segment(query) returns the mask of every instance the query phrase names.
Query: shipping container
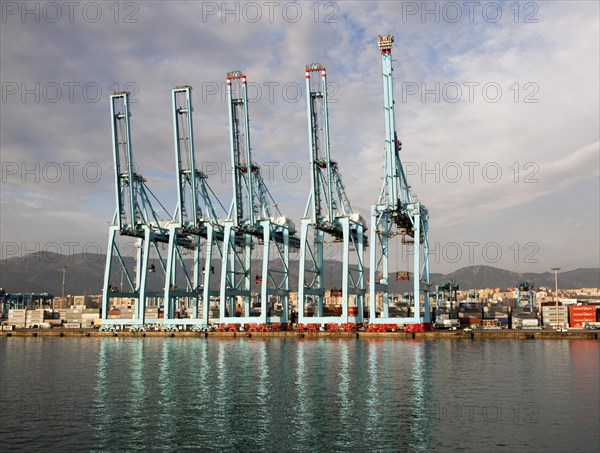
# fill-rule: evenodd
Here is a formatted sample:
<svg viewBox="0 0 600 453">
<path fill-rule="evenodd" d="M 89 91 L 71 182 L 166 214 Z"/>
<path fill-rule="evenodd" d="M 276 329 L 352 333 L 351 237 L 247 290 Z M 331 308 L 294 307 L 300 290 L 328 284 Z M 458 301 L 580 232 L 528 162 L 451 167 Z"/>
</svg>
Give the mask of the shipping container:
<svg viewBox="0 0 600 453">
<path fill-rule="evenodd" d="M 569 309 L 569 313 L 570 325 L 574 325 L 581 324 L 584 322 L 597 322 L 597 311 L 595 306 L 570 306 Z"/>
<path fill-rule="evenodd" d="M 494 318 L 490 319 L 484 319 L 482 320 L 482 324 L 483 328 L 497 328 L 499 325 L 498 319 Z"/>
<path fill-rule="evenodd" d="M 570 307 L 569 305 L 569 310 L 573 312 L 580 311 L 582 312 L 587 311 L 596 311 L 596 306 L 592 305 L 571 305 Z"/>
</svg>

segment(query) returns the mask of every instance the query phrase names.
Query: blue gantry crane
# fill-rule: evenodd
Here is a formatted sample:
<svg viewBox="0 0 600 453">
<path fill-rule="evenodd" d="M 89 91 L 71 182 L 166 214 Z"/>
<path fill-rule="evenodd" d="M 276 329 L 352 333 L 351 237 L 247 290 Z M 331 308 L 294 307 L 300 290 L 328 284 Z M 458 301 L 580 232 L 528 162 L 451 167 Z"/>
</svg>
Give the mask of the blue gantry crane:
<svg viewBox="0 0 600 453">
<path fill-rule="evenodd" d="M 2 288 L 0 288 L 0 301 L 2 305 L 2 318 L 6 318 L 10 309 L 27 309 L 29 310 L 45 308 L 54 308 L 54 296 L 49 293 L 8 293 Z"/>
<path fill-rule="evenodd" d="M 282 214 L 262 179 L 260 167 L 252 161 L 248 106 L 247 77 L 240 70 L 227 73 L 227 93 L 230 129 L 230 144 L 232 164 L 233 198 L 228 220 L 224 222 L 224 232 L 220 294 L 220 318 L 222 323 L 260 323 L 288 321 L 290 283 L 289 278 L 289 258 L 290 248 L 299 248 L 299 243 L 293 222 Z M 263 260 L 254 277 L 252 257 Z M 252 291 L 252 281 L 260 288 L 255 295 Z M 270 258 L 273 251 L 274 263 Z M 239 304 L 241 312 L 237 310 Z"/>
<path fill-rule="evenodd" d="M 207 177 L 196 165 L 193 125 L 192 86 L 185 85 L 172 88 L 172 105 L 177 186 L 177 205 L 169 231 L 169 244 L 167 262 L 167 280 L 169 284 L 165 285 L 164 301 L 165 309 L 164 324 L 209 324 L 210 296 L 218 296 L 218 290 L 211 290 L 211 281 L 214 270 L 212 263 L 213 255 L 220 255 L 224 228 L 220 220 L 226 216 L 226 210 L 208 184 Z M 176 309 L 182 306 L 191 310 L 191 319 L 175 317 Z M 187 270 L 184 256 L 192 254 L 192 268 Z M 183 276 L 184 284 L 180 286 L 177 281 L 178 274 Z M 202 301 L 202 313 L 199 317 L 199 300 Z"/>
<path fill-rule="evenodd" d="M 306 66 L 306 92 L 308 120 L 308 140 L 310 161 L 311 189 L 301 227 L 298 296 L 298 323 L 335 323 L 362 322 L 365 298 L 364 263 L 364 249 L 367 244 L 366 223 L 360 214 L 353 212 L 342 181 L 337 162 L 331 159 L 326 70 L 321 64 L 315 63 Z M 341 292 L 341 312 L 328 315 L 324 312 L 325 300 L 324 271 L 324 244 L 329 240 L 342 243 L 342 286 L 336 292 Z"/>
<path fill-rule="evenodd" d="M 436 321 L 440 316 L 440 301 L 449 301 L 449 307 L 448 316 L 450 320 L 454 318 L 455 309 L 458 304 L 457 294 L 459 289 L 459 285 L 455 281 L 451 281 L 440 285 L 437 285 L 435 294 L 436 300 Z"/>
<path fill-rule="evenodd" d="M 163 276 L 167 274 L 166 260 L 161 253 L 162 246 L 169 243 L 169 219 L 168 212 L 146 185 L 146 180 L 138 171 L 132 153 L 130 117 L 131 117 L 129 92 L 116 92 L 110 95 L 116 204 L 116 209 L 110 226 L 103 288 L 102 307 L 103 324 L 144 324 L 146 307 L 149 297 L 159 301 L 163 296 L 163 290 L 148 290 L 148 274 L 157 273 L 156 264 L 150 261 L 151 255 L 155 255 Z M 133 319 L 108 319 L 108 312 L 111 306 L 111 298 L 134 298 L 134 312 Z M 111 283 L 113 263 L 116 259 L 122 273 L 125 277 L 128 285 L 128 289 L 118 288 Z M 134 269 L 127 265 L 126 254 L 135 249 L 136 258 Z M 118 235 L 132 239 L 123 244 Z"/>
<path fill-rule="evenodd" d="M 531 282 L 523 280 L 517 284 L 517 308 L 524 308 L 523 303 L 524 299 L 526 301 L 529 307 L 530 312 L 534 312 L 535 308 L 536 301 L 535 297 L 534 284 Z"/>
<path fill-rule="evenodd" d="M 381 190 L 377 203 L 371 207 L 370 258 L 370 282 L 369 293 L 370 323 L 393 323 L 418 324 L 430 322 L 429 304 L 430 286 L 429 276 L 428 211 L 416 198 L 408 184 L 400 157 L 401 145 L 395 127 L 395 111 L 393 91 L 392 46 L 394 39 L 392 35 L 378 36 L 378 45 L 381 52 L 383 76 L 385 135 L 385 171 Z M 401 241 L 394 241 L 397 248 L 412 244 L 413 306 L 413 317 L 393 316 L 389 309 L 391 297 L 389 286 L 389 272 L 390 238 L 401 237 Z M 410 280 L 410 271 L 400 274 L 398 280 Z M 423 297 L 424 315 L 420 315 L 421 293 Z M 377 316 L 377 305 L 382 306 L 380 316 Z"/>
</svg>

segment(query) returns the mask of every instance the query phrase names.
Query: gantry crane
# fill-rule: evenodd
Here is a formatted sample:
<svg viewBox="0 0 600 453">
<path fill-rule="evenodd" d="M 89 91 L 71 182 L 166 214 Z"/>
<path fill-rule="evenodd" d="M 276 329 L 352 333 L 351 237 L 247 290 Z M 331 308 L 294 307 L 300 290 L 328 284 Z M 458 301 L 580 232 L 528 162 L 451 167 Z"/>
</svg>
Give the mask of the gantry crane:
<svg viewBox="0 0 600 453">
<path fill-rule="evenodd" d="M 459 289 L 459 285 L 456 282 L 452 281 L 451 282 L 447 282 L 441 285 L 436 285 L 436 321 L 440 315 L 440 302 L 441 300 L 450 302 L 449 313 L 449 319 L 453 319 L 454 315 L 454 310 L 458 300 L 457 295 Z"/>
<path fill-rule="evenodd" d="M 227 92 L 230 128 L 230 144 L 232 164 L 233 198 L 228 220 L 224 224 L 224 232 L 220 295 L 220 318 L 222 323 L 251 323 L 288 322 L 290 284 L 289 279 L 289 257 L 290 247 L 299 248 L 299 243 L 293 222 L 282 215 L 263 181 L 259 166 L 253 162 L 251 153 L 247 85 L 247 78 L 240 70 L 227 73 Z M 252 264 L 253 250 L 257 250 L 254 258 L 262 259 L 262 265 L 254 277 Z M 260 308 L 259 315 L 253 309 L 252 280 L 260 287 L 253 308 Z M 272 248 L 279 267 L 270 262 Z M 236 304 L 239 300 L 242 312 L 236 313 Z"/>
<path fill-rule="evenodd" d="M 163 297 L 164 291 L 151 291 L 147 288 L 148 274 L 156 272 L 156 265 L 150 262 L 150 255 L 154 250 L 160 268 L 166 278 L 167 264 L 160 251 L 160 244 L 169 244 L 169 218 L 166 210 L 146 185 L 146 180 L 136 170 L 132 152 L 130 118 L 129 92 L 115 92 L 110 96 L 116 202 L 116 210 L 109 231 L 107 255 L 103 287 L 102 316 L 103 324 L 144 324 L 147 299 L 151 297 L 157 300 Z M 133 298 L 135 302 L 133 319 L 108 319 L 111 299 L 116 297 Z M 122 273 L 126 278 L 129 290 L 118 288 L 111 283 L 113 260 L 117 259 Z M 131 244 L 136 251 L 134 275 L 128 267 L 124 256 Z M 117 234 L 134 239 L 134 243 L 119 244 Z M 155 209 L 154 202 L 159 206 L 160 210 Z"/>
<path fill-rule="evenodd" d="M 218 296 L 218 290 L 211 291 L 211 277 L 214 273 L 212 258 L 216 250 L 220 255 L 223 236 L 223 227 L 220 221 L 227 212 L 207 182 L 207 176 L 196 166 L 193 125 L 192 86 L 179 86 L 172 89 L 172 102 L 178 203 L 169 232 L 169 251 L 167 259 L 167 280 L 169 284 L 165 285 L 164 302 L 165 307 L 164 324 L 209 324 L 209 316 L 210 296 Z M 183 302 L 184 306 L 189 305 L 191 309 L 191 319 L 175 318 L 176 308 Z M 192 266 L 189 271 L 186 267 L 184 255 L 193 254 Z M 183 275 L 185 286 L 179 287 L 177 281 L 177 273 Z M 199 299 L 202 299 L 202 316 L 198 318 Z M 204 257 L 201 256 L 204 247 Z"/>
<path fill-rule="evenodd" d="M 370 323 L 398 323 L 411 324 L 430 323 L 429 296 L 430 290 L 428 257 L 429 253 L 428 234 L 428 210 L 414 196 L 407 181 L 400 157 L 401 144 L 395 128 L 392 65 L 392 44 L 394 40 L 392 34 L 378 37 L 378 45 L 381 52 L 383 76 L 385 134 L 385 170 L 383 183 L 378 201 L 371 209 L 370 262 L 370 289 L 369 293 Z M 389 310 L 390 295 L 389 290 L 389 253 L 390 239 L 399 235 L 402 239 L 396 246 L 413 245 L 413 317 L 391 316 Z M 423 294 L 424 316 L 420 316 L 421 292 Z M 381 316 L 377 317 L 377 306 L 380 302 L 382 306 Z M 407 271 L 405 277 L 400 279 L 410 278 Z"/>
<path fill-rule="evenodd" d="M 306 82 L 309 148 L 311 175 L 311 190 L 301 226 L 298 296 L 298 323 L 337 323 L 362 322 L 363 318 L 365 291 L 363 250 L 367 244 L 365 220 L 358 214 L 353 212 L 342 181 L 337 162 L 331 160 L 330 149 L 326 69 L 317 63 L 306 65 Z M 342 306 L 341 315 L 325 316 L 324 310 L 325 300 L 324 273 L 324 244 L 328 238 L 342 244 L 342 277 L 341 296 Z M 354 307 L 349 306 L 351 296 L 354 298 Z M 308 311 L 308 304 L 313 305 L 312 315 Z"/>
<path fill-rule="evenodd" d="M 15 293 L 11 294 L 6 292 L 3 288 L 0 288 L 0 302 L 2 306 L 2 310 L 1 317 L 4 318 L 8 317 L 9 310 L 16 309 L 25 309 L 29 310 L 47 308 L 53 309 L 54 305 L 54 296 L 49 293 Z"/>
<path fill-rule="evenodd" d="M 530 312 L 534 312 L 536 300 L 535 299 L 534 284 L 525 280 L 518 283 L 517 288 L 517 307 L 523 308 L 523 299 L 527 300 L 529 307 Z M 521 294 L 524 293 L 525 297 Z"/>
</svg>

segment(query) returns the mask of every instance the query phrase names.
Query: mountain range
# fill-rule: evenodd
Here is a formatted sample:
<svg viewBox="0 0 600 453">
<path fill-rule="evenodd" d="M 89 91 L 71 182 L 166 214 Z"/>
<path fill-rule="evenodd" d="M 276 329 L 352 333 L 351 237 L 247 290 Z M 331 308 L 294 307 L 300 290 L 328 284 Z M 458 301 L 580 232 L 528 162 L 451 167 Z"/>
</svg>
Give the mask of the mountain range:
<svg viewBox="0 0 600 453">
<path fill-rule="evenodd" d="M 106 255 L 87 254 L 63 255 L 46 252 L 27 254 L 22 257 L 14 257 L 0 261 L 0 286 L 8 292 L 48 292 L 56 296 L 61 295 L 63 270 L 65 267 L 65 294 L 77 295 L 88 294 L 101 294 L 102 284 L 106 259 Z M 461 290 L 488 288 L 513 288 L 521 281 L 526 280 L 533 283 L 537 289 L 541 286 L 554 287 L 554 276 L 553 272 L 535 273 L 519 273 L 484 265 L 476 265 L 461 268 L 449 274 L 431 273 L 430 280 L 433 285 L 449 282 L 457 282 Z M 600 287 L 600 268 L 582 268 L 570 271 L 560 272 L 558 276 L 559 289 L 574 289 L 586 287 Z M 326 260 L 325 264 L 325 287 L 339 287 L 341 283 L 341 262 Z M 159 277 L 162 272 L 157 261 L 154 261 L 157 273 L 149 274 L 148 289 L 158 289 L 163 286 Z M 412 281 L 396 281 L 391 277 L 390 287 L 392 292 L 405 292 L 412 286 Z M 298 261 L 290 261 L 290 283 L 292 290 L 297 286 L 298 274 Z M 211 286 L 217 289 L 220 273 L 220 261 L 213 260 L 214 276 Z M 110 283 L 118 287 L 121 283 L 121 273 L 119 267 L 114 265 Z M 133 268 L 133 258 L 126 257 L 125 262 Z M 186 267 L 191 269 L 191 260 L 186 260 Z M 258 288 L 254 278 L 252 278 L 253 287 Z M 256 272 L 260 269 L 257 260 Z M 364 280 L 368 281 L 368 270 Z M 280 263 L 274 262 L 276 269 Z M 182 273 L 177 280 L 182 281 Z"/>
</svg>

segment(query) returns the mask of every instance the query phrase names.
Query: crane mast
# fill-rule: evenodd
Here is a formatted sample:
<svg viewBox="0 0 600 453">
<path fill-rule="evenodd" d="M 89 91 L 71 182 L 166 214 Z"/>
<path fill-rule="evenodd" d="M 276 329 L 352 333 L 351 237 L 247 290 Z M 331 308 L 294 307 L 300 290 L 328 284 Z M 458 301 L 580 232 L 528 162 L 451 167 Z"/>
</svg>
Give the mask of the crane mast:
<svg viewBox="0 0 600 453">
<path fill-rule="evenodd" d="M 383 183 L 377 203 L 371 207 L 371 230 L 369 306 L 371 323 L 394 323 L 417 324 L 430 322 L 429 303 L 430 287 L 428 257 L 429 253 L 428 224 L 428 211 L 413 195 L 407 181 L 400 157 L 401 145 L 395 126 L 393 86 L 392 49 L 393 36 L 387 35 L 378 37 L 378 44 L 381 52 L 383 80 L 385 138 L 385 166 Z M 401 243 L 395 246 L 412 245 L 413 269 L 412 315 L 402 316 L 395 316 L 390 313 L 390 303 L 395 297 L 390 291 L 389 270 L 390 239 L 396 236 L 401 236 Z M 397 280 L 409 279 L 409 272 L 397 272 Z M 421 315 L 421 292 L 423 296 L 423 315 Z M 377 306 L 382 306 L 378 316 Z"/>
<path fill-rule="evenodd" d="M 337 162 L 331 159 L 329 128 L 326 70 L 318 63 L 313 63 L 306 66 L 305 76 L 306 81 L 308 131 L 311 183 L 311 190 L 301 226 L 298 298 L 298 319 L 300 323 L 335 323 L 362 322 L 364 306 L 365 287 L 364 282 L 364 248 L 367 242 L 365 223 L 361 216 L 353 212 L 342 181 Z M 326 290 L 324 284 L 324 243 L 328 238 L 335 242 L 342 242 L 342 268 L 341 289 L 329 293 L 331 298 L 340 297 L 333 292 L 341 292 L 341 314 L 327 317 L 324 311 Z M 354 299 L 353 313 L 350 315 L 350 297 Z"/>
<path fill-rule="evenodd" d="M 253 162 L 251 153 L 247 85 L 247 78 L 240 70 L 227 73 L 227 92 L 230 128 L 230 144 L 232 168 L 233 199 L 229 219 L 224 222 L 224 235 L 220 297 L 220 322 L 253 323 L 288 322 L 289 290 L 289 247 L 300 247 L 293 222 L 283 216 L 263 180 L 258 165 Z M 256 300 L 252 291 L 253 268 L 252 257 L 256 249 L 256 258 L 262 259 L 262 265 L 253 281 L 259 288 Z M 242 306 L 241 316 L 236 316 L 236 304 L 239 300 Z M 279 268 L 269 262 L 272 250 Z"/>
<path fill-rule="evenodd" d="M 174 143 L 176 162 L 176 173 L 178 189 L 178 203 L 175 217 L 183 230 L 189 232 L 200 233 L 202 212 L 198 201 L 198 184 L 204 175 L 196 168 L 192 118 L 193 112 L 191 93 L 192 95 L 192 86 L 177 86 L 172 91 L 172 102 L 174 137 Z"/>
<path fill-rule="evenodd" d="M 103 287 L 102 312 L 103 322 L 119 324 L 121 320 L 107 319 L 112 298 L 126 297 L 135 299 L 133 324 L 144 324 L 146 305 L 149 298 L 160 298 L 163 292 L 148 289 L 148 273 L 156 273 L 156 265 L 149 261 L 153 251 L 156 255 L 159 266 L 166 278 L 167 270 L 166 261 L 161 255 L 159 245 L 168 243 L 170 239 L 166 220 L 166 210 L 146 185 L 146 180 L 135 171 L 131 141 L 129 92 L 115 92 L 110 96 L 111 106 L 111 122 L 116 202 L 116 210 L 110 227 Z M 112 272 L 113 261 L 117 261 L 120 268 L 122 277 L 126 278 L 129 289 L 118 288 L 111 283 L 111 279 L 116 277 Z M 129 244 L 136 250 L 135 269 L 131 269 L 124 256 Z M 132 238 L 135 242 L 123 245 L 117 239 L 117 235 Z M 157 203 L 162 208 L 160 212 L 154 208 L 153 203 Z"/>
</svg>

